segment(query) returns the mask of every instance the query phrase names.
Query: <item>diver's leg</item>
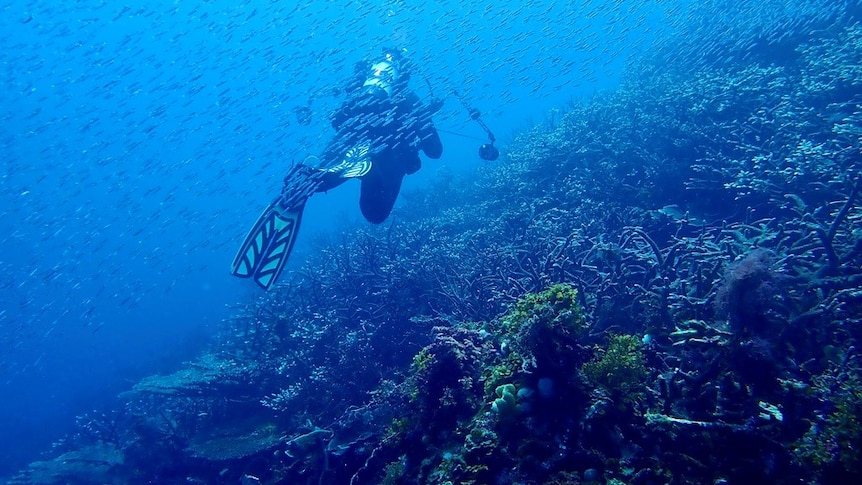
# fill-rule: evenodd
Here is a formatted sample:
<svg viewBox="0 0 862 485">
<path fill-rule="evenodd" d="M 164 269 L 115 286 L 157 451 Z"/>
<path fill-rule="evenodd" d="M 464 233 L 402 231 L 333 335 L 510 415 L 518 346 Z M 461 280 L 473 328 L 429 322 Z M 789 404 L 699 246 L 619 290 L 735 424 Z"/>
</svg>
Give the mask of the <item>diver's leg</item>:
<svg viewBox="0 0 862 485">
<path fill-rule="evenodd" d="M 329 142 L 320 157 L 320 160 L 316 169 L 321 172 L 321 183 L 315 192 L 325 192 L 334 188 L 342 184 L 346 179 L 342 178 L 339 174 L 325 169 L 335 166 L 343 160 L 343 156 L 346 150 L 342 147 L 337 138 Z"/>
<path fill-rule="evenodd" d="M 421 160 L 418 154 L 414 154 L 408 155 L 404 157 L 403 166 L 404 172 L 408 175 L 413 174 L 418 171 L 421 167 Z"/>
<path fill-rule="evenodd" d="M 369 222 L 376 224 L 382 223 L 390 214 L 399 193 L 403 178 L 403 172 L 396 171 L 373 170 L 362 179 L 360 198 L 360 208 L 363 215 Z"/>
<path fill-rule="evenodd" d="M 438 159 L 442 156 L 443 148 L 439 135 L 436 129 L 433 127 L 420 134 L 421 141 L 420 142 L 419 147 L 428 158 L 434 159 Z"/>
<path fill-rule="evenodd" d="M 349 179 L 342 177 L 340 173 L 332 172 L 328 171 L 324 171 L 321 180 L 321 184 L 317 187 L 316 192 L 320 193 L 322 192 L 326 192 L 342 184 Z"/>
</svg>

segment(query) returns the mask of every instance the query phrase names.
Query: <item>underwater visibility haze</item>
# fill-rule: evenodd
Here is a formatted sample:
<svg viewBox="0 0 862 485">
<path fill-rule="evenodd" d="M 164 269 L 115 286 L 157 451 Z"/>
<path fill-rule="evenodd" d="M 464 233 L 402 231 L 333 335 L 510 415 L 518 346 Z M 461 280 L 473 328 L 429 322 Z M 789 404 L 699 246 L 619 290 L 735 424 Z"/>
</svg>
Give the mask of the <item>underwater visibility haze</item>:
<svg viewBox="0 0 862 485">
<path fill-rule="evenodd" d="M 196 483 L 275 484 L 650 484 L 849 483 L 862 476 L 862 193 L 862 4 L 857 1 L 593 1 L 468 3 L 452 1 L 237 2 L 103 1 L 53 2 L 0 0 L 0 97 L 0 481 L 16 484 Z M 324 152 L 335 134 L 330 117 L 348 97 L 357 66 L 387 51 L 410 60 L 409 88 L 430 111 L 444 151 L 423 150 L 420 170 L 409 169 L 390 216 L 368 223 L 359 188 L 374 174 L 351 166 L 337 175 L 353 180 L 307 199 L 295 248 L 279 278 L 260 285 L 231 275 L 233 258 L 259 214 L 281 192 L 284 175 Z M 390 93 L 385 62 L 360 86 Z M 382 166 L 372 145 L 370 170 Z"/>
</svg>

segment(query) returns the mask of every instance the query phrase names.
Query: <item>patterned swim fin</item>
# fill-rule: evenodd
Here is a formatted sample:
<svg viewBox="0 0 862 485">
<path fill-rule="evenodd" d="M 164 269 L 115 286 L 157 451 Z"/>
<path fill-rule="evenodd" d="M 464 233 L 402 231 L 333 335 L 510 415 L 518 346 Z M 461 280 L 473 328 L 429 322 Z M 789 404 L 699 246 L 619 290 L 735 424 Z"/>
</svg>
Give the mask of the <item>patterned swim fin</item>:
<svg viewBox="0 0 862 485">
<path fill-rule="evenodd" d="M 258 285 L 268 291 L 281 274 L 294 246 L 300 225 L 305 204 L 321 183 L 320 171 L 303 165 L 295 165 L 285 178 L 285 185 L 280 195 L 266 207 L 244 240 L 231 265 L 231 273 L 236 276 L 246 278 L 253 278 Z"/>
<path fill-rule="evenodd" d="M 251 230 L 237 253 L 231 267 L 231 273 L 237 277 L 253 278 L 258 285 L 267 290 L 273 285 L 281 273 L 294 246 L 298 232 L 304 208 L 304 204 L 288 209 L 283 208 L 278 198 L 274 201 L 264 210 Z"/>
</svg>

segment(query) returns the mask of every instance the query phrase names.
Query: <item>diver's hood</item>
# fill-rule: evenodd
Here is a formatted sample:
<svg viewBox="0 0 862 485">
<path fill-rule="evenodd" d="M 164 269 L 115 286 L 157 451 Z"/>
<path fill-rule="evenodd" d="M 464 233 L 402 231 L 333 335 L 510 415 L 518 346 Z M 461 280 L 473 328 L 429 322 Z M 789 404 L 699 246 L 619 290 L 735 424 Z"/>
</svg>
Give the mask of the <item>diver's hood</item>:
<svg viewBox="0 0 862 485">
<path fill-rule="evenodd" d="M 398 78 L 398 70 L 390 55 L 384 60 L 377 62 L 372 65 L 370 74 L 363 84 L 363 88 L 370 91 L 375 91 L 380 90 L 386 94 L 386 96 L 391 96 L 393 92 L 393 88 Z"/>
</svg>

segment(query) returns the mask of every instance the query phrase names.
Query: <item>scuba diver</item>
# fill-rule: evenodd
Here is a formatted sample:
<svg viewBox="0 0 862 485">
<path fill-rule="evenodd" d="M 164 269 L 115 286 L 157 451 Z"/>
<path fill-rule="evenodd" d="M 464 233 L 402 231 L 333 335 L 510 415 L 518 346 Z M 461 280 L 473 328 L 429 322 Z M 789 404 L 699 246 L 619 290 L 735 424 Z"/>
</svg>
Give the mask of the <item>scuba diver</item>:
<svg viewBox="0 0 862 485">
<path fill-rule="evenodd" d="M 240 277 L 251 278 L 264 289 L 269 289 L 279 276 L 295 243 L 305 203 L 314 193 L 328 191 L 353 178 L 360 179 L 360 210 L 369 223 L 380 224 L 389 216 L 399 193 L 404 176 L 415 173 L 421 168 L 420 150 L 430 159 L 439 159 L 444 149 L 431 117 L 443 106 L 443 100 L 433 99 L 426 105 L 408 87 L 410 68 L 408 60 L 397 50 L 385 49 L 380 57 L 371 62 L 358 64 L 345 101 L 332 115 L 331 122 L 336 134 L 319 159 L 318 167 L 301 164 L 294 165 L 286 176 L 281 194 L 264 210 L 242 244 L 231 266 L 231 273 Z"/>
<path fill-rule="evenodd" d="M 443 100 L 434 99 L 426 106 L 415 93 L 409 90 L 410 70 L 407 59 L 396 50 L 384 50 L 383 57 L 369 66 L 365 63 L 356 64 L 354 81 L 347 92 L 347 100 L 332 114 L 331 123 L 337 134 L 322 155 L 321 166 L 330 167 L 323 175 L 323 182 L 317 191 L 326 191 L 339 185 L 350 178 L 361 177 L 360 210 L 369 223 L 381 224 L 390 214 L 400 190 L 403 177 L 421 169 L 420 150 L 430 159 L 438 159 L 442 156 L 443 146 L 431 117 L 443 106 Z"/>
</svg>

